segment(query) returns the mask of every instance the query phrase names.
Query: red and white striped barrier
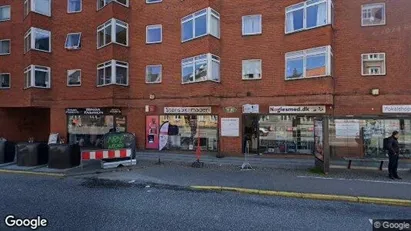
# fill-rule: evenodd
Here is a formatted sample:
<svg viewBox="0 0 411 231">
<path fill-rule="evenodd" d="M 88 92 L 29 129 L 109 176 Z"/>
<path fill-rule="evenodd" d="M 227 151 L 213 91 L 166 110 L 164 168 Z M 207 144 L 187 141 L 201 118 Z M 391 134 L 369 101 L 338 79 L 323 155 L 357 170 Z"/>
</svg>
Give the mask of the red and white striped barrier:
<svg viewBox="0 0 411 231">
<path fill-rule="evenodd" d="M 82 151 L 81 156 L 83 161 L 84 160 L 100 160 L 105 159 L 124 158 L 130 158 L 132 153 L 132 150 L 130 149 L 112 149 L 108 150 L 102 150 L 86 151 Z"/>
</svg>

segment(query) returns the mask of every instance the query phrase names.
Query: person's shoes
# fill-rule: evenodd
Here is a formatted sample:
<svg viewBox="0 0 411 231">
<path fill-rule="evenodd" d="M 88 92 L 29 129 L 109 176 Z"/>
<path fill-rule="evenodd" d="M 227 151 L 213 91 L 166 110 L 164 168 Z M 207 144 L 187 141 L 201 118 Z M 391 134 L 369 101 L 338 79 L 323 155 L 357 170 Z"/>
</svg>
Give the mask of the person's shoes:
<svg viewBox="0 0 411 231">
<path fill-rule="evenodd" d="M 390 179 L 394 180 L 396 179 L 392 176 L 389 176 Z"/>
<path fill-rule="evenodd" d="M 396 176 L 394 178 L 399 180 L 403 179 L 401 177 L 397 176 Z"/>
</svg>

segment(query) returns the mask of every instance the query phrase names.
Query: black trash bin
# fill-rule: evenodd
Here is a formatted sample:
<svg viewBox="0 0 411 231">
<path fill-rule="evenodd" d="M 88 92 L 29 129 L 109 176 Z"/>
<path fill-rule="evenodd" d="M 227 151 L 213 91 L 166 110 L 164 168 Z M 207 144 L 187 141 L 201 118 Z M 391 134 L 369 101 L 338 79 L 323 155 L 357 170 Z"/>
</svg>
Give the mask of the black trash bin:
<svg viewBox="0 0 411 231">
<path fill-rule="evenodd" d="M 70 168 L 81 165 L 80 164 L 80 146 L 77 144 L 71 144 L 73 145 L 65 144 L 50 144 L 49 147 L 49 151 L 48 166 L 49 168 L 62 169 Z"/>
<path fill-rule="evenodd" d="M 48 160 L 48 147 L 47 143 L 33 143 L 23 142 L 25 143 L 20 143 L 16 144 L 17 167 L 18 166 L 34 166 L 47 164 Z"/>
<path fill-rule="evenodd" d="M 0 164 L 12 162 L 14 161 L 15 153 L 15 145 L 13 142 L 9 141 L 0 141 Z"/>
</svg>

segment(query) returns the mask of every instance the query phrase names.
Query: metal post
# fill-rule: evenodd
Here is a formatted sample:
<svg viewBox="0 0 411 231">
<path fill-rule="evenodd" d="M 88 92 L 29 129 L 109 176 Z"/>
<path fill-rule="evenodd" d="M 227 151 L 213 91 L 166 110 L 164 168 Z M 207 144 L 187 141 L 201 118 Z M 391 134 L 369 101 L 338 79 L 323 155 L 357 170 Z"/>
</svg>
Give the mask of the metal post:
<svg viewBox="0 0 411 231">
<path fill-rule="evenodd" d="M 242 170 L 249 170 L 253 169 L 249 162 L 248 161 L 247 155 L 248 157 L 250 147 L 249 146 L 249 141 L 246 141 L 246 149 L 244 155 L 244 161 L 241 167 Z"/>
</svg>

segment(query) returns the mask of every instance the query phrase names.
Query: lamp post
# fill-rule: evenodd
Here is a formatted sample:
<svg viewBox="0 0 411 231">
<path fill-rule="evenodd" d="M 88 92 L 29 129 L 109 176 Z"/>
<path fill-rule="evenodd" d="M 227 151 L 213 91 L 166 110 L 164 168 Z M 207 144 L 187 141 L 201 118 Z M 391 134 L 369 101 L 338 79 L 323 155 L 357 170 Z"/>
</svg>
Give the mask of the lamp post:
<svg viewBox="0 0 411 231">
<path fill-rule="evenodd" d="M 204 167 L 204 163 L 200 161 L 201 155 L 200 137 L 200 127 L 198 119 L 198 115 L 197 117 L 197 139 L 196 156 L 196 160 L 197 161 L 193 162 L 192 167 L 199 168 Z"/>
</svg>

